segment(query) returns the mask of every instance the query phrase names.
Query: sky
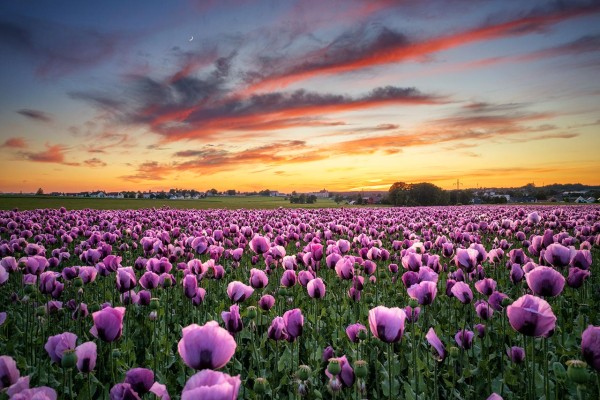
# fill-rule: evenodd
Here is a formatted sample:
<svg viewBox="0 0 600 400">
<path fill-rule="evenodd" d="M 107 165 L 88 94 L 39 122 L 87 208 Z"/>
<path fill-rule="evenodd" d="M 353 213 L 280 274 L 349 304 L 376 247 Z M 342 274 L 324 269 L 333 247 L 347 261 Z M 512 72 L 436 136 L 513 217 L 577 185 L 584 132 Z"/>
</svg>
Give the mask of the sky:
<svg viewBox="0 0 600 400">
<path fill-rule="evenodd" d="M 560 183 L 600 185 L 600 1 L 342 0 L 202 1 L 32 1 L 0 1 L 0 192 L 51 192 L 189 189 L 311 191 L 387 190 L 393 182 L 431 182 L 445 189 L 484 187 L 512 187 Z"/>
</svg>

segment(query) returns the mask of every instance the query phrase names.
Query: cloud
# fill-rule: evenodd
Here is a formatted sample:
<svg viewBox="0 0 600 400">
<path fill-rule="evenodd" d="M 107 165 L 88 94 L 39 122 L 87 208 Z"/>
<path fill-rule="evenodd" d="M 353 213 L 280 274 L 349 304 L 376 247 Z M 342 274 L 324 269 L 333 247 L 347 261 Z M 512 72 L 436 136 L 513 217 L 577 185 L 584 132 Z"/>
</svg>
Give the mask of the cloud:
<svg viewBox="0 0 600 400">
<path fill-rule="evenodd" d="M 52 117 L 48 114 L 44 112 L 38 110 L 26 109 L 22 109 L 17 111 L 17 113 L 28 118 L 38 121 L 45 122 L 52 122 Z"/>
<path fill-rule="evenodd" d="M 548 3 L 541 7 L 534 8 L 530 12 L 516 16 L 489 19 L 479 26 L 462 31 L 424 39 L 409 38 L 404 34 L 383 26 L 369 25 L 345 32 L 321 48 L 297 55 L 291 55 L 278 63 L 271 63 L 270 68 L 251 71 L 246 74 L 249 85 L 243 93 L 253 93 L 260 90 L 271 90 L 288 86 L 295 82 L 319 76 L 355 71 L 376 66 L 413 60 L 420 61 L 427 60 L 435 53 L 477 42 L 536 33 L 552 25 L 568 19 L 600 12 L 600 5 L 596 2 L 559 3 Z"/>
<path fill-rule="evenodd" d="M 93 29 L 76 27 L 55 22 L 28 17 L 4 14 L 0 19 L 0 50 L 7 51 L 27 57 L 33 61 L 37 76 L 47 78 L 65 76 L 65 75 L 101 64 L 112 58 L 116 53 L 125 49 L 136 35 L 132 33 L 108 33 Z"/>
<path fill-rule="evenodd" d="M 21 155 L 26 159 L 30 161 L 36 162 L 47 163 L 54 163 L 71 166 L 77 166 L 81 164 L 75 162 L 65 161 L 65 152 L 69 150 L 69 147 L 63 145 L 57 144 L 53 145 L 49 144 L 46 144 L 46 150 L 41 151 L 37 152 L 22 152 Z"/>
<path fill-rule="evenodd" d="M 8 138 L 0 147 L 1 148 L 23 149 L 27 148 L 27 144 L 24 138 L 16 137 L 11 137 L 13 138 Z"/>
<path fill-rule="evenodd" d="M 86 166 L 94 168 L 103 167 L 107 166 L 107 163 L 95 157 L 84 161 L 83 164 Z"/>
</svg>

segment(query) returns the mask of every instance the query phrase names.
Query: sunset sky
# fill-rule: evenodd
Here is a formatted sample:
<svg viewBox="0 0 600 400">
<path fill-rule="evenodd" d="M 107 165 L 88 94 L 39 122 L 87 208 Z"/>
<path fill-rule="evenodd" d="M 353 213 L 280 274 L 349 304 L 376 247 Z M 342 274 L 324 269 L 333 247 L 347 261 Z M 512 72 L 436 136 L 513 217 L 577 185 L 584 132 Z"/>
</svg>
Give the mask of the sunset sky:
<svg viewBox="0 0 600 400">
<path fill-rule="evenodd" d="M 287 1 L 5 1 L 0 4 L 0 192 L 106 190 L 216 189 L 302 191 L 387 190 L 394 181 L 430 182 L 449 190 L 459 178 L 465 188 L 560 183 L 600 184 L 600 1 L 476 1 L 464 0 L 388 1 L 309 0 Z"/>
</svg>

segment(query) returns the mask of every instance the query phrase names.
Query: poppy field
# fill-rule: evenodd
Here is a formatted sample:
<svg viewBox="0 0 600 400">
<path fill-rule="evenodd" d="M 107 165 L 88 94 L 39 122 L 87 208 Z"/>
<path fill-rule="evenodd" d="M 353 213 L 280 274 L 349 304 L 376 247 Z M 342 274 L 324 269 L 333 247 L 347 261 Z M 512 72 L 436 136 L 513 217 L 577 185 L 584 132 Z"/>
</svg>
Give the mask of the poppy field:
<svg viewBox="0 0 600 400">
<path fill-rule="evenodd" d="M 0 211 L 0 398 L 19 399 L 319 399 L 600 399 L 600 206 L 463 206 L 459 207 L 235 210 L 180 210 L 165 208 L 130 210 L 82 210 L 50 209 Z"/>
</svg>

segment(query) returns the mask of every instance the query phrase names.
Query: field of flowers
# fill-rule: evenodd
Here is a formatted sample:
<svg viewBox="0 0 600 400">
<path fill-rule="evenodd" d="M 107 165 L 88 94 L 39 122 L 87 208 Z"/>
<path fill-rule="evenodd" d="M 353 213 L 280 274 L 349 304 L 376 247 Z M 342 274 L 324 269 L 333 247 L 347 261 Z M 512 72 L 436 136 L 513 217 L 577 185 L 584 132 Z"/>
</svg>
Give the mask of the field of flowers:
<svg viewBox="0 0 600 400">
<path fill-rule="evenodd" d="M 0 398 L 21 399 L 294 399 L 298 398 L 383 399 L 600 399 L 600 207 L 493 207 L 458 207 L 354 209 L 194 210 L 154 209 L 112 211 L 51 209 L 0 211 Z"/>
</svg>

